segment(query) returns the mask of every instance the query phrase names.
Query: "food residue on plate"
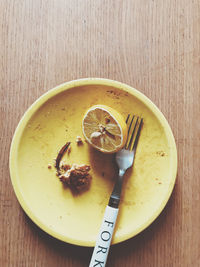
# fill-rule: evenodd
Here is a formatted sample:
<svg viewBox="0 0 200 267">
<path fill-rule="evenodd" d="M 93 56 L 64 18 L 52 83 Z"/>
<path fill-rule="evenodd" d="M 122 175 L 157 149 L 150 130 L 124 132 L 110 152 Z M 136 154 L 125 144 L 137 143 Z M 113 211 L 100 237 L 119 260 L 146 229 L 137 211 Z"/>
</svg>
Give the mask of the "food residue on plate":
<svg viewBox="0 0 200 267">
<path fill-rule="evenodd" d="M 83 142 L 80 136 L 78 136 L 77 135 L 76 140 L 77 145 L 79 145 L 83 144 Z"/>
<path fill-rule="evenodd" d="M 73 190 L 80 192 L 80 191 L 84 191 L 89 188 L 91 179 L 91 175 L 89 174 L 90 168 L 90 166 L 85 164 L 80 165 L 74 164 L 71 165 L 73 166 L 67 165 L 60 166 L 62 167 L 60 168 L 64 170 L 64 173 L 59 175 L 59 178 L 63 183 L 64 184 L 68 186 Z"/>
<path fill-rule="evenodd" d="M 56 159 L 55 168 L 57 169 L 57 173 L 59 174 L 60 168 L 60 162 L 64 154 L 67 150 L 69 147 L 71 143 L 72 142 L 67 142 L 61 149 L 58 154 L 58 155 Z"/>
<path fill-rule="evenodd" d="M 162 157 L 166 156 L 166 153 L 163 151 L 157 151 L 156 154 Z"/>
<path fill-rule="evenodd" d="M 59 178 L 63 185 L 68 186 L 72 191 L 77 192 L 79 193 L 88 189 L 89 189 L 90 184 L 92 176 L 89 174 L 90 168 L 90 166 L 85 164 L 77 165 L 79 164 L 74 163 L 71 165 L 67 164 L 63 161 L 61 161 L 63 156 L 66 151 L 68 155 L 71 151 L 71 143 L 67 142 L 60 150 L 57 157 L 55 161 L 56 174 Z M 79 136 L 78 141 L 82 143 L 82 139 Z M 48 167 L 49 169 L 49 164 Z"/>
<path fill-rule="evenodd" d="M 52 169 L 52 165 L 50 164 L 48 164 L 48 169 Z"/>
</svg>

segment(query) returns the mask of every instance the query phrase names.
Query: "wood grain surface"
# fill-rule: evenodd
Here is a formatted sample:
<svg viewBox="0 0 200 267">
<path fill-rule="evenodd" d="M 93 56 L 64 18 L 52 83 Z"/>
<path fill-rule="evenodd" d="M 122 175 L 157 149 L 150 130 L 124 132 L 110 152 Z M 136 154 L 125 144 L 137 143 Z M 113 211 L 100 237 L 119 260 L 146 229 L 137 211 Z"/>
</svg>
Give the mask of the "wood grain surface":
<svg viewBox="0 0 200 267">
<path fill-rule="evenodd" d="M 14 131 L 21 117 L 29 106 L 40 96 L 52 87 L 69 80 L 85 77 L 98 77 L 109 78 L 124 82 L 138 89 L 152 100 L 164 114 L 172 128 L 178 148 L 178 175 L 174 191 L 164 211 L 150 227 L 134 238 L 112 247 L 110 253 L 107 266 L 122 267 L 200 267 L 200 118 L 200 0 L 80 0 L 0 0 L 0 111 L 0 144 L 1 148 L 0 161 L 0 266 L 29 267 L 37 266 L 41 267 L 88 266 L 92 251 L 91 248 L 78 247 L 63 243 L 49 236 L 32 223 L 22 210 L 13 191 L 9 174 L 9 150 Z"/>
</svg>

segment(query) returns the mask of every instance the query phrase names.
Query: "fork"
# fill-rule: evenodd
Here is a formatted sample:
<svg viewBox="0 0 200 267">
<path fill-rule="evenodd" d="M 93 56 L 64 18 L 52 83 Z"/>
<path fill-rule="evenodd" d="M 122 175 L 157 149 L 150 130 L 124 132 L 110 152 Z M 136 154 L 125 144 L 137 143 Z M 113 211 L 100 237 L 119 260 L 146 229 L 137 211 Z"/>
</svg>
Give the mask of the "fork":
<svg viewBox="0 0 200 267">
<path fill-rule="evenodd" d="M 107 259 L 115 225 L 117 218 L 119 207 L 121 192 L 123 181 L 123 177 L 127 169 L 129 169 L 133 164 L 135 157 L 136 150 L 139 138 L 143 123 L 143 119 L 138 117 L 132 116 L 129 114 L 127 117 L 126 121 L 128 128 L 128 133 L 126 143 L 123 149 L 116 153 L 116 157 L 115 157 L 119 170 L 118 178 L 116 182 L 113 190 L 108 204 L 106 208 L 102 224 L 100 230 L 92 256 L 89 267 L 99 266 L 100 267 L 105 267 Z"/>
</svg>

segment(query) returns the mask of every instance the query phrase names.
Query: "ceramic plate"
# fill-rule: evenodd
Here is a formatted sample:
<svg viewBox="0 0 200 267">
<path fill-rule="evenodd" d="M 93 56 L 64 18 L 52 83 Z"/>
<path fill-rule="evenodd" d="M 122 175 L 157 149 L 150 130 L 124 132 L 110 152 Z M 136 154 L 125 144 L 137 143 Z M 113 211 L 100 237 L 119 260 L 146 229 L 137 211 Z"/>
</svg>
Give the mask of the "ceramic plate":
<svg viewBox="0 0 200 267">
<path fill-rule="evenodd" d="M 115 181 L 117 170 L 113 159 L 114 155 L 105 155 L 91 148 L 85 141 L 82 146 L 77 146 L 76 141 L 77 135 L 83 138 L 81 126 L 82 116 L 89 107 L 96 104 L 103 104 L 116 108 L 126 119 L 127 113 L 133 113 L 144 118 L 144 124 L 137 150 L 134 167 L 126 173 L 123 186 L 119 215 L 114 236 L 113 243 L 118 243 L 134 236 L 151 224 L 164 208 L 171 194 L 175 181 L 177 169 L 177 152 L 173 134 L 165 118 L 159 110 L 148 98 L 132 87 L 115 81 L 103 79 L 82 79 L 63 84 L 49 91 L 38 99 L 27 111 L 21 120 L 14 134 L 10 154 L 10 171 L 12 183 L 17 197 L 22 207 L 29 217 L 43 230 L 54 237 L 69 243 L 84 246 L 94 246 L 95 242 L 107 203 Z M 71 142 L 71 154 L 64 154 L 64 160 L 68 163 L 89 164 L 91 168 L 92 182 L 89 190 L 79 195 L 73 195 L 69 188 L 64 188 L 56 175 L 55 168 L 48 169 L 48 164 L 53 165 L 59 150 L 67 141 Z"/>
</svg>

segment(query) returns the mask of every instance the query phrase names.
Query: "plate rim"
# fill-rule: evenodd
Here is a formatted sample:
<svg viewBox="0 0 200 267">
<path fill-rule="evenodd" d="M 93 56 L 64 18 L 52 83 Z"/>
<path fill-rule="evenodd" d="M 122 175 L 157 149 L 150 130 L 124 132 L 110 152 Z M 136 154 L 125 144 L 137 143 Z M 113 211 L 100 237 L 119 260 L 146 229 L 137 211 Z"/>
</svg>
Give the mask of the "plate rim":
<svg viewBox="0 0 200 267">
<path fill-rule="evenodd" d="M 99 78 L 83 78 L 80 79 L 69 81 L 56 86 L 40 96 L 25 112 L 21 118 L 15 130 L 12 140 L 10 148 L 9 160 L 9 164 L 10 176 L 13 188 L 18 201 L 22 208 L 31 220 L 40 228 L 48 234 L 62 241 L 75 245 L 87 247 L 91 247 L 95 245 L 93 241 L 87 240 L 78 240 L 67 237 L 62 235 L 51 229 L 40 221 L 34 214 L 31 209 L 27 204 L 23 197 L 23 195 L 20 190 L 20 186 L 18 183 L 17 175 L 15 173 L 15 166 L 16 162 L 14 160 L 17 154 L 18 149 L 20 141 L 20 137 L 27 123 L 31 117 L 46 101 L 62 92 L 72 88 L 89 85 L 104 85 L 116 88 L 129 93 L 136 97 L 149 108 L 158 119 L 164 129 L 164 131 L 169 143 L 171 152 L 171 178 L 169 186 L 165 196 L 158 209 L 153 214 L 145 223 L 141 225 L 134 231 L 130 233 L 125 234 L 121 237 L 117 238 L 113 244 L 117 244 L 124 241 L 129 239 L 135 236 L 141 232 L 145 229 L 158 217 L 165 207 L 171 195 L 176 181 L 178 164 L 177 161 L 177 150 L 174 136 L 173 135 L 172 130 L 167 120 L 164 115 L 160 110 L 149 98 L 139 91 L 131 86 L 124 83 L 109 79 Z"/>
</svg>

